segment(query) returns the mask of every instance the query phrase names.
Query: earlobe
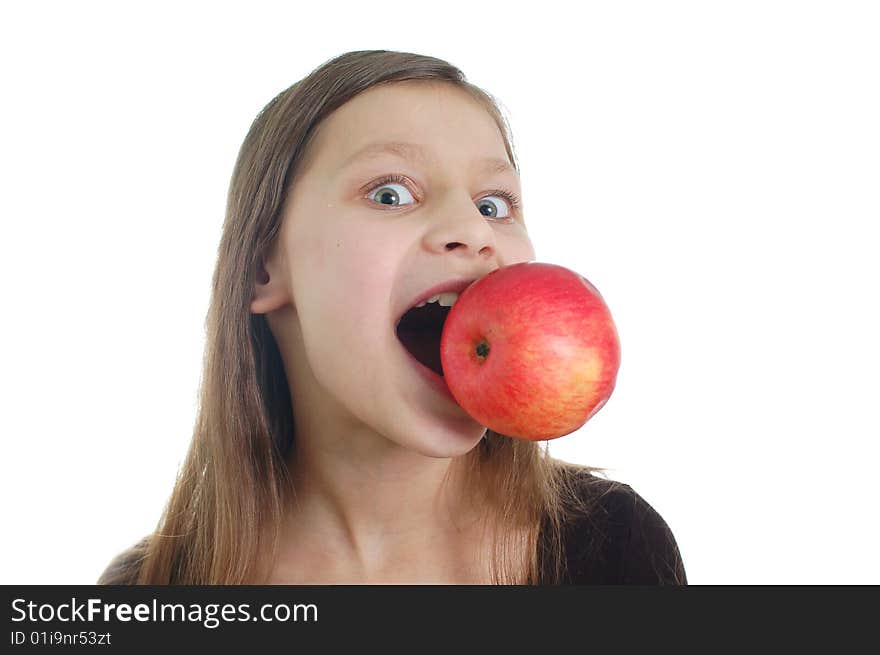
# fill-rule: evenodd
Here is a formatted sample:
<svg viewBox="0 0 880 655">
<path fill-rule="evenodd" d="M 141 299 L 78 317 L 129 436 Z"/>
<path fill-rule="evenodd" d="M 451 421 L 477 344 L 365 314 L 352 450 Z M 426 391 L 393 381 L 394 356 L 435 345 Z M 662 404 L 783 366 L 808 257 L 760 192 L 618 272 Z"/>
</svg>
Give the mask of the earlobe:
<svg viewBox="0 0 880 655">
<path fill-rule="evenodd" d="M 283 285 L 280 284 L 280 279 L 276 274 L 273 278 L 267 271 L 263 262 L 260 258 L 255 278 L 255 282 L 250 305 L 250 312 L 256 314 L 266 314 L 283 306 L 286 302 Z"/>
</svg>

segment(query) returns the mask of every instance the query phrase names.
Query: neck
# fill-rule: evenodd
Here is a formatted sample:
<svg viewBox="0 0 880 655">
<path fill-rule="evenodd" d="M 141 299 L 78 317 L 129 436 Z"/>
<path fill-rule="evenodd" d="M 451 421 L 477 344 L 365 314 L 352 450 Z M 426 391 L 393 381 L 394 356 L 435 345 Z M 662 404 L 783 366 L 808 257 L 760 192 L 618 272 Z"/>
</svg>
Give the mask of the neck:
<svg viewBox="0 0 880 655">
<path fill-rule="evenodd" d="M 294 488 L 293 501 L 283 526 L 280 558 L 287 561 L 332 563 L 335 569 L 346 568 L 350 578 L 378 577 L 412 565 L 413 575 L 425 576 L 458 567 L 460 558 L 474 560 L 474 540 L 481 529 L 474 510 L 466 500 L 457 471 L 462 458 L 432 458 L 401 448 L 391 449 L 380 457 L 357 460 L 317 449 L 300 448 L 289 463 Z"/>
</svg>

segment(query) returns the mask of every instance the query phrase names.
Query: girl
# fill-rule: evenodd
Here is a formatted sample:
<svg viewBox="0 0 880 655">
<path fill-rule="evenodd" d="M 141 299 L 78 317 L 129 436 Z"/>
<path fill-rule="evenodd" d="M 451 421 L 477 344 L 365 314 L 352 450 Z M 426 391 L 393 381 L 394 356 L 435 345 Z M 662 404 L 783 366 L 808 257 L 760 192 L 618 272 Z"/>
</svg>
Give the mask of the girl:
<svg viewBox="0 0 880 655">
<path fill-rule="evenodd" d="M 356 51 L 332 59 L 274 98 L 257 116 L 241 148 L 232 177 L 207 322 L 207 345 L 198 415 L 190 450 L 157 530 L 113 560 L 98 581 L 104 584 L 427 584 L 687 583 L 675 539 L 664 521 L 631 487 L 593 475 L 601 470 L 552 459 L 538 444 L 493 433 L 471 419 L 421 365 L 436 367 L 437 344 L 405 345 L 395 330 L 400 317 L 422 299 L 442 292 L 454 292 L 499 267 L 536 258 L 525 224 L 517 166 L 507 123 L 492 97 L 468 82 L 458 68 L 432 57 L 389 51 Z"/>
</svg>

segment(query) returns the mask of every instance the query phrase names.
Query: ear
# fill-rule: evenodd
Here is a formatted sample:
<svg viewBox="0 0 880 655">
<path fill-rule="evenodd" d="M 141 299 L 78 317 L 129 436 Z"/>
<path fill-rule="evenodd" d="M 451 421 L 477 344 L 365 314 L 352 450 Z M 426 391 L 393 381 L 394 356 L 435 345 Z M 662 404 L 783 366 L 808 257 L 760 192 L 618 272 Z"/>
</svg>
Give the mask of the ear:
<svg viewBox="0 0 880 655">
<path fill-rule="evenodd" d="M 282 276 L 274 258 L 261 257 L 258 261 L 254 285 L 251 298 L 250 312 L 256 314 L 267 314 L 282 307 L 290 302 L 287 290 L 283 283 Z"/>
</svg>

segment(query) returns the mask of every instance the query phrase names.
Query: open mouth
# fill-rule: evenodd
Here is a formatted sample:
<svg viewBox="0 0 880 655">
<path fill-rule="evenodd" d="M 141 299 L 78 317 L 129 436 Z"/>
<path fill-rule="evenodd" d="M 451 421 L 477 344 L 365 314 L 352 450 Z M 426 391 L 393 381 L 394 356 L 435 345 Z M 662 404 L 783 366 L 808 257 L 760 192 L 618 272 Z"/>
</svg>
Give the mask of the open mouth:
<svg viewBox="0 0 880 655">
<path fill-rule="evenodd" d="M 440 356 L 440 340 L 444 324 L 451 307 L 442 305 L 438 300 L 433 302 L 426 302 L 423 306 L 411 308 L 402 317 L 396 328 L 398 338 L 415 359 L 441 376 L 443 372 Z"/>
</svg>

